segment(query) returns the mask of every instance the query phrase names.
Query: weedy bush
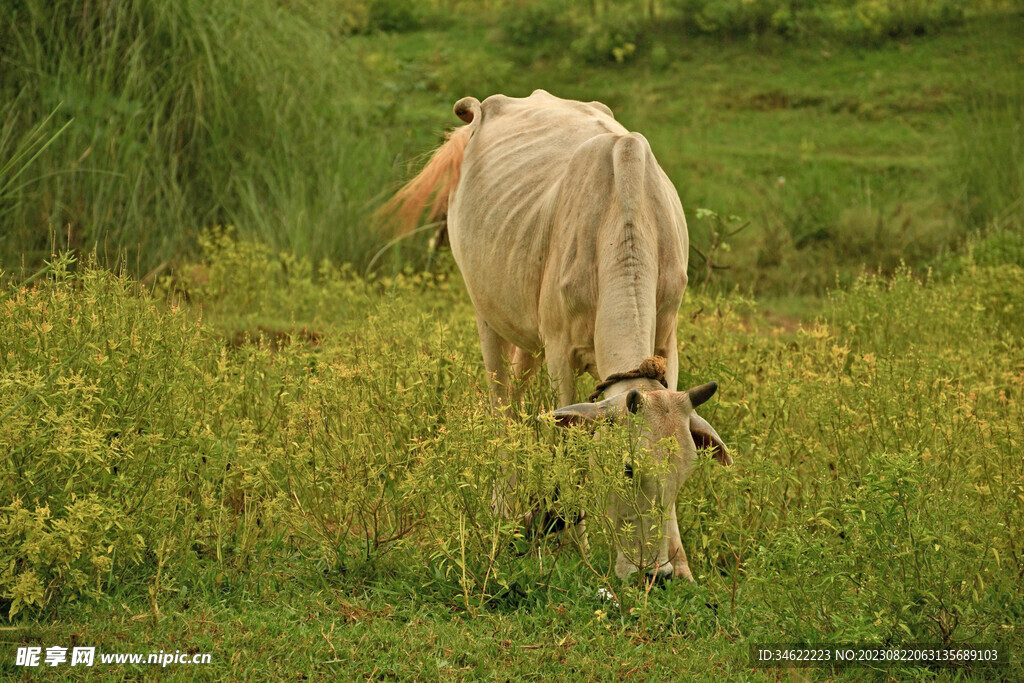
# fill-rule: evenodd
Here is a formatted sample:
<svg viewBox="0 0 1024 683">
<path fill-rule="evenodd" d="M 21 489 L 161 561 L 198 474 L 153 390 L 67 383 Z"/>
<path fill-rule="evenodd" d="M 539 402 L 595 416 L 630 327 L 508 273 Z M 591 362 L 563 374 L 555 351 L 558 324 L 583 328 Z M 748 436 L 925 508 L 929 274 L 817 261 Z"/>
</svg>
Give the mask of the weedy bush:
<svg viewBox="0 0 1024 683">
<path fill-rule="evenodd" d="M 228 398 L 226 378 L 218 369 L 217 342 L 179 309 L 165 310 L 136 295 L 129 281 L 97 269 L 69 275 L 69 259 L 59 259 L 42 286 L 6 289 L 3 340 L 0 344 L 0 441 L 7 451 L 2 466 L 4 508 L 0 533 L 4 569 L 0 593 L 14 615 L 24 606 L 39 606 L 54 598 L 68 599 L 125 578 L 125 572 L 144 562 L 181 561 L 181 553 L 236 524 L 235 518 L 224 518 L 195 538 L 196 519 L 190 511 L 222 501 L 230 488 L 229 445 L 208 427 Z"/>
<path fill-rule="evenodd" d="M 997 221 L 980 238 L 969 244 L 967 261 L 984 266 L 996 266 L 1006 264 L 1013 264 L 1024 268 L 1024 231 L 1017 227 L 1012 223 Z"/>
<path fill-rule="evenodd" d="M 335 268 L 324 259 L 315 267 L 309 259 L 286 252 L 278 254 L 262 243 L 240 239 L 232 226 L 219 226 L 203 231 L 197 241 L 201 260 L 181 267 L 173 274 L 160 278 L 158 289 L 162 295 L 175 299 L 181 297 L 194 302 L 224 325 L 245 330 L 258 330 L 260 323 L 291 325 L 297 319 L 315 324 L 321 322 L 319 315 L 343 312 L 348 316 L 365 310 L 372 283 L 356 277 L 350 264 Z M 280 320 L 282 312 L 287 312 L 287 318 Z"/>
<path fill-rule="evenodd" d="M 616 539 L 603 514 L 611 496 L 631 493 L 624 465 L 649 466 L 625 429 L 562 432 L 535 416 L 554 407 L 546 384 L 528 386 L 521 412 L 499 417 L 489 408 L 471 311 L 460 289 L 418 274 L 373 282 L 312 269 L 246 244 L 212 236 L 202 267 L 209 279 L 155 300 L 124 278 L 88 266 L 71 273 L 66 258 L 30 285 L 4 288 L 0 337 L 0 442 L 9 456 L 0 461 L 0 595 L 6 616 L 17 618 L 110 591 L 149 598 L 154 612 L 209 574 L 220 584 L 246 586 L 270 573 L 306 572 L 338 586 L 388 590 L 413 576 L 418 598 L 437 600 L 472 616 L 545 605 L 550 584 L 577 596 L 605 587 L 616 597 L 599 608 L 601 628 L 654 640 L 694 628 L 748 640 L 1022 643 L 1014 625 L 1024 611 L 1020 578 L 1024 572 L 1024 471 L 1019 454 L 1024 438 L 1024 270 L 974 266 L 941 284 L 903 271 L 891 280 L 866 278 L 832 297 L 821 320 L 796 332 L 768 331 L 750 323 L 755 304 L 732 297 L 693 294 L 680 315 L 681 385 L 718 379 L 722 395 L 701 410 L 732 447 L 737 465 L 728 471 L 703 460 L 678 500 L 678 518 L 697 586 L 673 585 L 662 591 L 617 581 L 612 570 Z M 317 326 L 317 341 L 295 335 L 273 344 L 258 333 L 236 344 L 220 324 L 236 325 L 231 300 L 269 317 Z M 559 546 L 574 537 L 537 534 L 538 525 L 585 516 L 591 548 L 584 556 Z M 518 485 L 502 500 L 513 514 L 497 515 L 493 492 L 513 477 Z M 696 611 L 683 622 L 659 615 L 666 600 Z M 530 529 L 517 521 L 535 511 L 553 513 Z"/>
<path fill-rule="evenodd" d="M 724 545 L 727 576 L 738 570 L 750 583 L 737 582 L 736 590 L 756 590 L 765 622 L 795 640 L 930 640 L 946 642 L 980 632 L 998 638 L 1006 617 L 993 604 L 1021 604 L 1016 580 L 1022 570 L 1016 538 L 1022 521 L 1019 462 L 1021 375 L 1020 324 L 1014 314 L 1020 307 L 1021 270 L 1010 268 L 997 271 L 977 270 L 953 285 L 922 284 L 904 273 L 891 282 L 865 279 L 850 292 L 836 295 L 826 320 L 788 342 L 754 343 L 740 336 L 744 354 L 725 353 L 728 367 L 739 378 L 741 410 L 728 429 L 748 459 L 738 466 L 748 472 L 714 491 L 720 505 L 747 511 L 716 532 Z M 729 347 L 734 341 L 714 326 L 697 326 Z"/>
<path fill-rule="evenodd" d="M 954 0 L 944 0 L 937 2 L 922 2 L 918 0 L 863 0 L 855 2 L 818 3 L 800 6 L 788 3 L 777 3 L 769 18 L 764 11 L 746 18 L 747 22 L 755 21 L 754 26 L 805 39 L 820 36 L 837 38 L 844 41 L 861 44 L 868 44 L 888 38 L 930 34 L 963 21 L 965 3 Z"/>
</svg>

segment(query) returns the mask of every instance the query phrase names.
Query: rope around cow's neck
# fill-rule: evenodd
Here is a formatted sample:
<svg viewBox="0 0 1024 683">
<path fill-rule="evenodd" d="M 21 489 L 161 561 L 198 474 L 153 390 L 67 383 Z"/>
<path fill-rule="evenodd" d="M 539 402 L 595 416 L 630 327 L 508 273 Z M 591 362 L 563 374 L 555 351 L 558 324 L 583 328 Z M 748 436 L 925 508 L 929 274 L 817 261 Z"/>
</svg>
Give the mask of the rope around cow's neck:
<svg viewBox="0 0 1024 683">
<path fill-rule="evenodd" d="M 623 380 L 644 378 L 656 380 L 667 388 L 667 383 L 665 378 L 666 368 L 666 359 L 660 356 L 652 356 L 647 358 L 636 368 L 626 372 L 614 373 L 598 383 L 594 391 L 589 397 L 588 402 L 595 402 L 605 390 L 614 384 Z"/>
</svg>

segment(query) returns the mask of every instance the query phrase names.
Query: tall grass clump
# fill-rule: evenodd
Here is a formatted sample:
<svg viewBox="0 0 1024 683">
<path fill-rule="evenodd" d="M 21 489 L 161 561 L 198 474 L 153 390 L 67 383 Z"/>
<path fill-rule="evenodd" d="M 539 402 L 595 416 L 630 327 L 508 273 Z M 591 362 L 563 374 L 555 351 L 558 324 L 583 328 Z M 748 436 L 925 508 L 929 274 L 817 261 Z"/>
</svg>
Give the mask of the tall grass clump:
<svg viewBox="0 0 1024 683">
<path fill-rule="evenodd" d="M 973 256 L 980 263 L 995 265 L 1009 262 L 1024 266 L 1024 125 L 1021 120 L 1024 109 L 1024 89 L 1019 78 L 1011 81 L 1010 89 L 999 93 L 979 86 L 967 98 L 966 107 L 956 121 L 956 144 L 952 178 L 953 204 L 967 229 L 982 236 L 972 247 Z M 1019 66 L 1012 71 L 1020 77 L 1024 72 Z"/>
<path fill-rule="evenodd" d="M 375 105 L 357 58 L 347 49 L 344 34 L 366 24 L 357 13 L 338 13 L 336 23 L 322 22 L 322 13 L 275 2 L 134 0 L 122 3 L 99 0 L 25 0 L 0 6 L 0 94 L 5 131 L 0 140 L 0 159 L 12 158 L 18 140 L 63 101 L 54 123 L 68 128 L 33 165 L 32 173 L 5 199 L 3 256 L 6 263 L 38 264 L 51 247 L 96 247 L 106 261 L 127 250 L 127 264 L 142 274 L 185 251 L 201 227 L 231 222 L 270 245 L 306 254 L 333 254 L 358 259 L 373 241 L 362 223 L 368 204 L 390 178 L 384 141 L 388 135 L 373 124 Z"/>
<path fill-rule="evenodd" d="M 14 207 L 13 195 L 25 184 L 16 184 L 29 168 L 71 123 L 65 123 L 62 128 L 54 130 L 48 129 L 56 110 L 34 128 L 22 134 L 20 139 L 12 141 L 14 125 L 13 121 L 7 121 L 3 133 L 3 143 L 0 147 L 8 150 L 3 161 L 0 165 L 0 218 Z"/>
</svg>

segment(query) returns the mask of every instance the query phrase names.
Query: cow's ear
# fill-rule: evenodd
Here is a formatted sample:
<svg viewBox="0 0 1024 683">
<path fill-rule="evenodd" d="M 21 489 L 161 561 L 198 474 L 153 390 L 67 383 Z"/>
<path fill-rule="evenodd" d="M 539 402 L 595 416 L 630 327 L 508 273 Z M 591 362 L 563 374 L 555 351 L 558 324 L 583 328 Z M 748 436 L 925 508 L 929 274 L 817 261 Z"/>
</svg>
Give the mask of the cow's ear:
<svg viewBox="0 0 1024 683">
<path fill-rule="evenodd" d="M 579 403 L 562 407 L 548 414 L 556 423 L 559 427 L 567 427 L 579 424 L 588 424 L 594 422 L 599 416 L 598 408 L 597 404 L 591 403 Z"/>
<path fill-rule="evenodd" d="M 733 461 L 724 442 L 712 426 L 695 412 L 690 414 L 689 428 L 697 450 L 711 449 L 711 456 L 723 466 L 731 466 Z"/>
<path fill-rule="evenodd" d="M 614 118 L 614 115 L 612 111 L 608 106 L 601 102 L 596 101 L 593 101 L 586 103 L 591 107 L 607 115 L 612 118 Z"/>
<path fill-rule="evenodd" d="M 644 397 L 641 391 L 634 389 L 627 394 L 626 401 L 626 407 L 631 414 L 635 414 L 642 410 L 644 406 Z"/>
</svg>

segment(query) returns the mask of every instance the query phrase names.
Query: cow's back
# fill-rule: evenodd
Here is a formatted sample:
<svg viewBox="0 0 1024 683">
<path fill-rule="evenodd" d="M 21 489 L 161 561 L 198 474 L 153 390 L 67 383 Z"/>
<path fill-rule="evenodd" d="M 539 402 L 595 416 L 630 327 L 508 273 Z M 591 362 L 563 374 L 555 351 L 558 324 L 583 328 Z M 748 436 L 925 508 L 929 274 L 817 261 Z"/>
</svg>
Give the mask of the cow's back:
<svg viewBox="0 0 1024 683">
<path fill-rule="evenodd" d="M 461 178 L 449 205 L 449 232 L 452 248 L 477 312 L 503 338 L 524 349 L 537 351 L 548 342 L 541 333 L 543 309 L 547 305 L 549 319 L 561 315 L 550 310 L 554 304 L 552 287 L 562 276 L 572 255 L 593 253 L 592 247 L 577 242 L 597 240 L 598 222 L 566 221 L 566 202 L 591 202 L 598 214 L 616 200 L 612 152 L 617 140 L 631 136 L 604 105 L 563 100 L 540 90 L 525 99 L 495 95 L 482 102 L 462 163 Z M 661 195 L 671 194 L 663 211 L 679 215 L 668 223 L 671 257 L 679 261 L 680 240 L 676 238 L 682 215 L 674 189 L 650 156 L 651 181 L 640 187 L 661 202 Z M 607 192 L 595 191 L 581 197 L 577 185 L 585 172 L 592 187 L 607 186 Z M 595 281 L 597 262 L 582 265 Z M 579 310 L 577 318 L 593 320 L 594 311 Z M 685 250 L 685 222 L 681 223 L 683 246 Z M 685 286 L 685 253 L 681 260 Z M 681 288 L 668 298 L 679 299 Z M 649 277 L 658 278 L 657 265 Z M 596 297 L 596 282 L 589 282 Z"/>
</svg>

